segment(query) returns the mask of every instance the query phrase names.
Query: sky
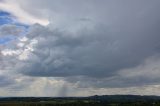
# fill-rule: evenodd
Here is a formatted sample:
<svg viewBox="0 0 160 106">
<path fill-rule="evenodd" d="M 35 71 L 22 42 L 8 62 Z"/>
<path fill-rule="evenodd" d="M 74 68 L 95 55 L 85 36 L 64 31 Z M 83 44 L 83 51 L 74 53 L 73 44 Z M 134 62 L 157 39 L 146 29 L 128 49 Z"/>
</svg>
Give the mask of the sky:
<svg viewBox="0 0 160 106">
<path fill-rule="evenodd" d="M 112 0 L 64 0 L 0 0 L 0 96 L 4 97 L 9 96 L 36 96 L 51 96 L 55 97 L 60 96 L 79 96 L 102 95 L 127 94 L 140 95 L 160 95 L 160 41 L 160 12 L 160 0 Z"/>
</svg>

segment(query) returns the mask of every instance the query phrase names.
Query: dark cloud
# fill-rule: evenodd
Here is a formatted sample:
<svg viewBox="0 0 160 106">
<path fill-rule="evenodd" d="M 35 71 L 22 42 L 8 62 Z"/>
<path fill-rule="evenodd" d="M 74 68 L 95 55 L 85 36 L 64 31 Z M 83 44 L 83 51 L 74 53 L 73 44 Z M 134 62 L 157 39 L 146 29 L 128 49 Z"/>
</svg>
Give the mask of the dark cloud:
<svg viewBox="0 0 160 106">
<path fill-rule="evenodd" d="M 35 49 L 33 53 L 31 58 L 27 62 L 27 66 L 26 63 L 22 64 L 23 67 L 22 72 L 29 75 L 36 76 L 55 76 L 53 77 L 62 76 L 60 77 L 69 76 L 77 76 L 81 75 L 93 77 L 109 77 L 115 75 L 119 70 L 136 66 L 143 62 L 148 57 L 158 53 L 159 51 L 156 46 L 160 45 L 158 41 L 159 37 L 155 33 L 150 39 L 150 31 L 148 28 L 144 31 L 136 32 L 134 36 L 132 32 L 123 32 L 115 33 L 108 30 L 106 26 L 102 25 L 97 26 L 92 30 L 82 30 L 74 36 L 72 33 L 68 33 L 55 30 L 53 31 L 50 30 L 41 26 L 35 25 L 35 30 L 32 30 L 27 36 L 38 40 L 38 44 Z M 145 32 L 145 35 L 141 34 Z M 33 28 L 34 29 L 34 25 Z"/>
<path fill-rule="evenodd" d="M 55 2 L 49 0 L 48 2 L 38 2 L 37 8 L 47 9 L 46 11 L 50 13 L 51 17 L 50 16 L 51 24 L 45 27 L 38 24 L 31 26 L 27 35 L 30 41 L 34 39 L 38 41 L 37 45 L 35 46 L 33 51 L 27 60 L 17 62 L 18 64 L 15 70 L 25 75 L 34 76 L 57 77 L 65 77 L 68 81 L 76 83 L 80 83 L 79 86 L 110 87 L 125 87 L 157 83 L 157 79 L 148 79 L 149 76 L 136 75 L 135 73 L 131 73 L 136 76 L 128 76 L 133 68 L 143 65 L 147 59 L 160 53 L 160 41 L 159 43 L 160 35 L 159 26 L 160 21 L 159 6 L 160 2 L 157 0 L 151 1 L 147 0 L 137 1 L 127 1 L 129 0 L 121 1 L 104 1 L 100 2 L 95 0 L 86 2 L 72 2 L 74 1 L 66 2 Z M 128 71 L 123 72 L 121 71 L 127 69 Z M 75 77 L 72 79 L 68 78 L 68 77 Z M 150 72 L 153 70 L 149 70 L 146 72 Z M 35 1 L 30 6 L 34 5 Z M 30 13 L 36 12 L 34 10 Z M 29 8 L 23 8 L 27 10 Z M 146 73 L 143 70 L 142 73 Z"/>
<path fill-rule="evenodd" d="M 7 76 L 3 75 L 0 75 L 0 87 L 6 87 L 11 85 L 15 83 L 15 81 L 11 78 Z"/>
</svg>

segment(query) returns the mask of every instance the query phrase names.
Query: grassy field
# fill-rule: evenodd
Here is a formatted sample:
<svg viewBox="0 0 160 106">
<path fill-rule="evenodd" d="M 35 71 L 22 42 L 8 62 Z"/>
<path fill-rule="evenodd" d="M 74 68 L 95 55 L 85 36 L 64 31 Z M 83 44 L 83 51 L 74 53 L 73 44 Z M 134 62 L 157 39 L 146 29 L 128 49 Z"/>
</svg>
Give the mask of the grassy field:
<svg viewBox="0 0 160 106">
<path fill-rule="evenodd" d="M 0 103 L 0 106 L 100 106 L 102 105 L 92 102 L 87 102 L 89 103 L 85 102 L 80 102 L 74 101 L 76 102 L 69 102 L 71 101 L 67 102 L 58 102 L 52 101 L 54 102 L 8 102 Z"/>
<path fill-rule="evenodd" d="M 58 102 L 54 102 L 56 101 L 50 102 L 52 101 L 48 102 L 44 102 L 45 101 L 41 102 L 2 102 L 1 101 L 0 106 L 160 106 L 160 103 L 149 103 L 145 102 L 129 103 L 98 103 L 94 102 L 80 101 L 74 101 Z"/>
<path fill-rule="evenodd" d="M 115 95 L 111 96 L 105 95 L 104 96 L 100 96 L 82 97 L 62 97 L 58 98 L 50 97 L 16 97 L 0 98 L 0 106 L 160 106 L 160 97 L 158 96 L 142 96 L 124 95 Z"/>
</svg>

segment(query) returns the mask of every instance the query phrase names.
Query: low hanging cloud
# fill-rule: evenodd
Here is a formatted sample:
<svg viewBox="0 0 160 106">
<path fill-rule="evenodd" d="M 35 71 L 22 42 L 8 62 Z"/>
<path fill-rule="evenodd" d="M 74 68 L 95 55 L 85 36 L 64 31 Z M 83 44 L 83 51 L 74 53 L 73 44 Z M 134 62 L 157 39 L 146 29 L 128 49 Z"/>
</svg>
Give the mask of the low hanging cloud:
<svg viewBox="0 0 160 106">
<path fill-rule="evenodd" d="M 89 1 L 86 3 L 81 2 L 83 9 L 79 4 L 72 2 L 63 3 L 59 2 L 48 1 L 47 3 L 39 2 L 38 3 L 36 8 L 40 8 L 45 9 L 51 15 L 50 24 L 47 26 L 43 26 L 39 24 L 35 24 L 29 27 L 27 34 L 25 36 L 28 40 L 28 42 L 36 41 L 36 43 L 28 53 L 27 58 L 23 59 L 16 59 L 13 71 L 17 73 L 34 77 L 60 77 L 63 79 L 80 87 L 91 87 L 96 88 L 115 87 L 128 87 L 150 85 L 155 84 L 159 84 L 158 71 L 160 69 L 158 65 L 159 63 L 160 43 L 159 41 L 160 37 L 159 24 L 160 20 L 159 7 L 160 1 L 115 1 L 117 2 L 109 1 L 98 2 L 96 1 Z M 22 3 L 25 10 L 33 14 L 37 10 L 31 11 L 28 7 L 32 7 L 36 0 L 31 3 L 27 1 L 27 6 Z M 55 4 L 59 5 L 54 8 L 48 4 Z M 24 50 L 22 44 L 20 44 L 20 50 Z M 65 6 L 59 7 L 61 3 Z M 150 61 L 149 63 L 145 61 Z"/>
<path fill-rule="evenodd" d="M 96 25 L 91 29 L 87 30 L 83 28 L 74 35 L 75 33 L 57 30 L 50 30 L 49 28 L 41 26 L 37 24 L 31 27 L 30 31 L 27 36 L 30 39 L 36 39 L 38 42 L 33 51 L 30 58 L 24 62 L 20 63 L 20 69 L 17 69 L 24 74 L 32 76 L 58 77 L 65 77 L 82 76 L 86 76 L 79 79 L 73 79 L 79 81 L 86 77 L 90 81 L 96 86 L 102 87 L 106 86 L 107 87 L 113 87 L 120 86 L 118 87 L 132 86 L 136 86 L 135 79 L 131 79 L 130 78 L 131 82 L 126 82 L 126 77 L 130 71 L 126 72 L 126 75 L 118 77 L 120 70 L 133 68 L 142 64 L 144 64 L 145 60 L 150 57 L 159 54 L 159 49 L 157 48 L 159 44 L 159 36 L 156 35 L 160 32 L 159 31 L 151 37 L 150 33 L 151 31 L 147 28 L 141 31 L 135 31 L 135 35 L 131 32 L 124 32 L 115 33 L 105 28 L 108 28 L 103 25 Z M 145 80 L 140 83 L 141 85 Z M 89 82 L 85 84 L 89 84 L 91 86 Z M 134 82 L 131 84 L 132 80 Z M 109 83 L 106 82 L 109 81 Z M 95 83 L 98 82 L 98 84 Z"/>
</svg>

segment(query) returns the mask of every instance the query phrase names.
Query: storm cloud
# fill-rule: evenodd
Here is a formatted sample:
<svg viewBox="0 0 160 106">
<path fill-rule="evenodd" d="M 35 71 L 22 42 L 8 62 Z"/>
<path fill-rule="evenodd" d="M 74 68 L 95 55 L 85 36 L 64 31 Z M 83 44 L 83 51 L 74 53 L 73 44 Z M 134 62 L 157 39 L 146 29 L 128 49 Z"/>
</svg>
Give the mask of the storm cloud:
<svg viewBox="0 0 160 106">
<path fill-rule="evenodd" d="M 80 88 L 120 88 L 135 87 L 159 84 L 159 74 L 160 66 L 159 68 L 160 58 L 159 56 L 160 52 L 160 16 L 159 9 L 160 1 L 156 0 L 151 1 L 149 0 L 125 0 L 121 1 L 117 0 L 113 1 L 109 0 L 105 1 L 105 0 L 100 1 L 96 0 L 80 1 L 75 1 L 71 0 L 65 1 L 60 1 L 48 0 L 44 1 L 34 0 L 21 1 L 17 0 L 21 8 L 29 14 L 36 15 L 43 19 L 44 18 L 48 19 L 49 23 L 46 27 L 38 23 L 29 26 L 26 33 L 23 36 L 28 40 L 24 41 L 22 40 L 16 41 L 15 46 L 12 51 L 19 50 L 20 54 L 12 55 L 7 58 L 14 58 L 15 62 L 10 63 L 16 65 L 12 69 L 13 72 L 26 76 L 35 77 L 45 77 L 49 78 L 52 77 L 61 78 L 71 84 Z M 68 87 L 62 87 L 62 90 L 67 89 L 68 91 Z M 7 59 L 6 54 L 3 58 Z M 6 32 L 9 33 L 9 31 L 2 30 Z M 16 31 L 14 35 L 18 34 Z M 2 52 L 6 53 L 3 49 Z M 34 6 L 36 8 L 30 8 Z M 23 58 L 24 55 L 27 58 Z M 19 58 L 20 55 L 22 58 Z M 20 44 L 20 46 L 16 45 Z"/>
<path fill-rule="evenodd" d="M 61 19 L 65 23 L 58 22 L 62 25 L 55 28 L 54 21 L 50 23 L 47 27 L 36 24 L 30 27 L 28 34 L 26 36 L 30 39 L 36 39 L 38 42 L 30 56 L 29 59 L 24 62 L 21 62 L 17 70 L 22 73 L 26 75 L 34 76 L 57 77 L 83 76 L 93 78 L 97 80 L 102 80 L 108 78 L 116 77 L 115 81 L 112 82 L 114 86 L 122 86 L 128 83 L 132 86 L 131 82 L 134 82 L 133 86 L 137 84 L 134 78 L 127 82 L 123 79 L 121 84 L 116 84 L 119 80 L 118 76 L 120 71 L 124 69 L 130 69 L 144 64 L 147 59 L 153 56 L 157 56 L 159 53 L 159 48 L 160 44 L 159 41 L 160 37 L 159 24 L 160 15 L 158 11 L 159 7 L 159 1 L 144 1 L 146 2 L 138 1 L 123 1 L 110 2 L 112 1 L 98 3 L 95 1 L 93 2 L 89 1 L 83 6 L 85 7 L 81 9 L 80 4 L 73 2 L 70 4 L 66 3 L 62 8 L 55 7 L 56 11 L 60 11 L 60 16 L 64 15 L 65 20 Z M 73 6 L 69 7 L 73 3 L 78 7 L 72 11 Z M 93 7 L 86 10 L 85 14 L 82 9 L 87 8 L 87 6 Z M 62 13 L 71 13 L 65 15 Z M 74 14 L 73 17 L 70 17 L 71 14 Z M 50 14 L 54 16 L 54 12 Z M 70 9 L 66 10 L 67 6 Z M 87 18 L 87 20 L 81 20 Z M 48 8 L 50 9 L 54 9 L 54 8 Z M 122 78 L 126 76 L 122 76 L 121 80 Z M 103 5 L 107 5 L 104 7 Z"/>
</svg>

